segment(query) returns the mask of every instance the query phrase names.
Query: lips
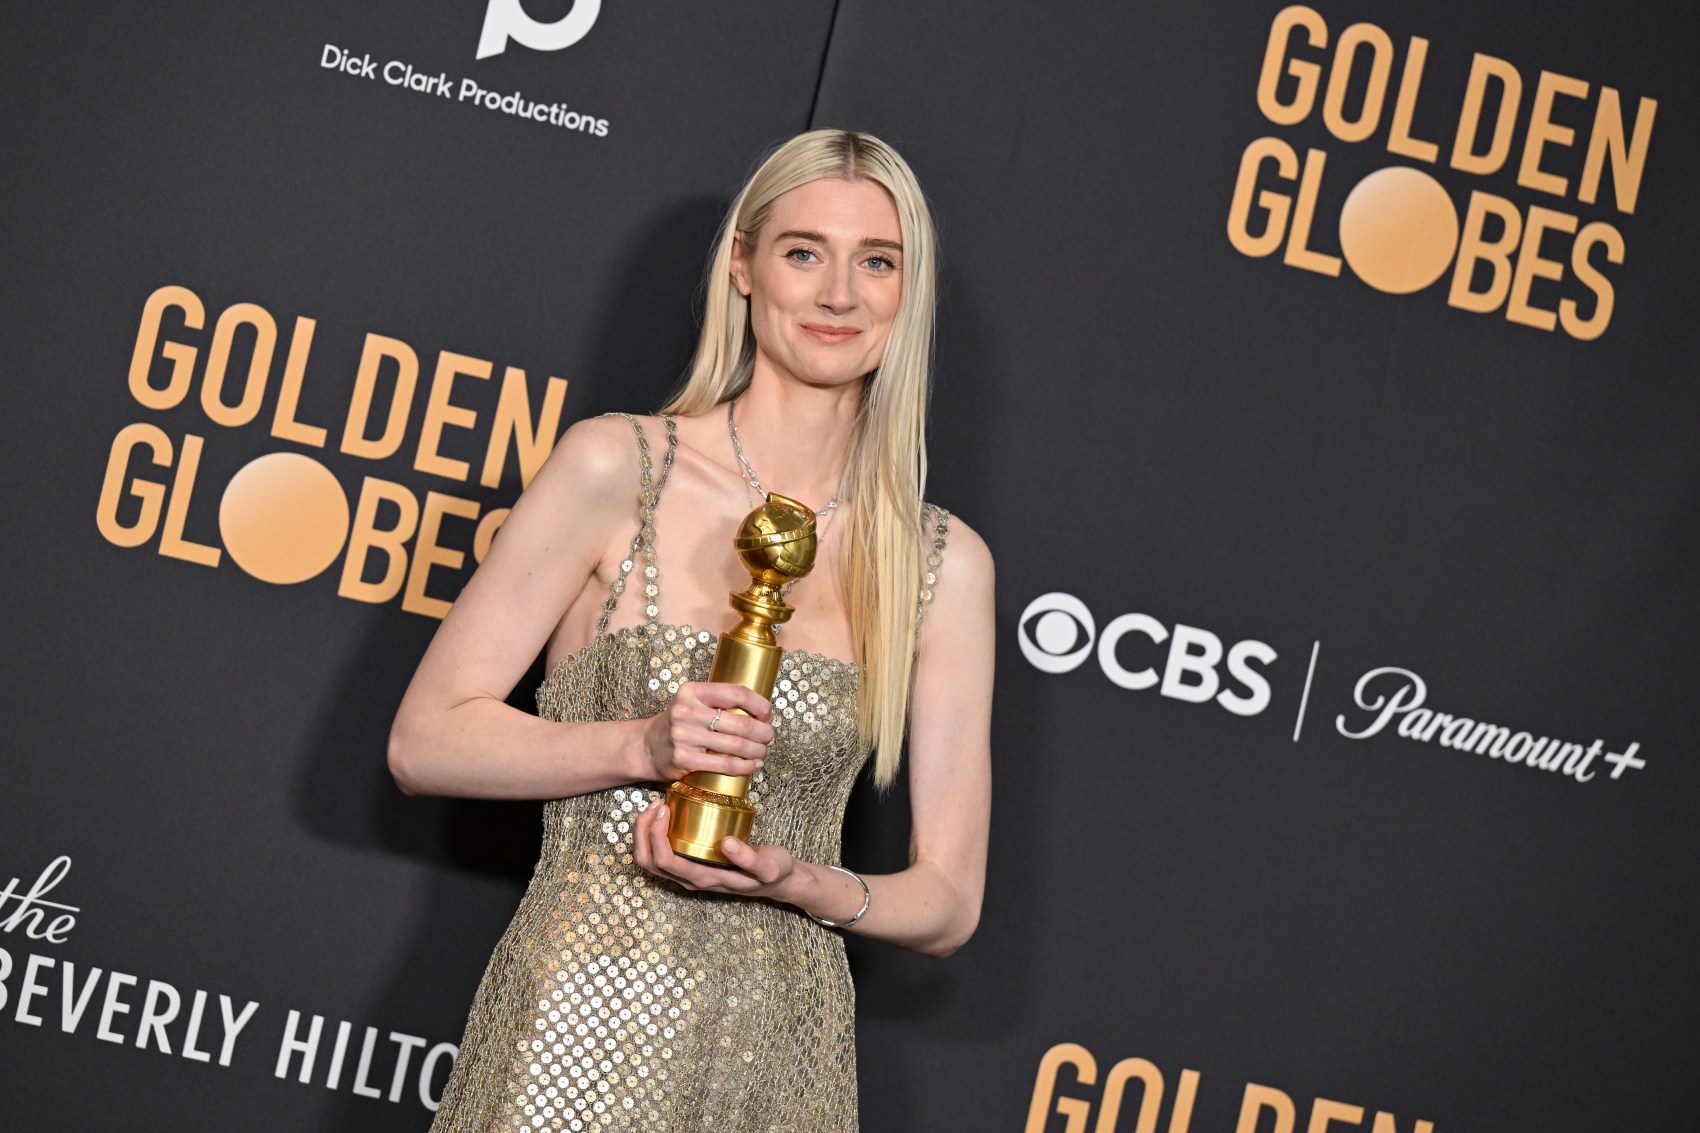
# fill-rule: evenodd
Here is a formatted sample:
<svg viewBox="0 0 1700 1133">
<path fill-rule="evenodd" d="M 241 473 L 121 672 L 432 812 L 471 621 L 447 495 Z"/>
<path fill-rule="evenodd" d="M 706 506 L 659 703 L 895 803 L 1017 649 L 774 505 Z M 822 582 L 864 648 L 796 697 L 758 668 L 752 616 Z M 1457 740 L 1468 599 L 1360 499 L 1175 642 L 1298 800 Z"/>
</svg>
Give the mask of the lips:
<svg viewBox="0 0 1700 1133">
<path fill-rule="evenodd" d="M 858 328 L 850 327 L 838 327 L 823 325 L 803 324 L 803 330 L 818 341 L 830 344 L 836 344 L 845 342 L 855 337 L 861 333 Z"/>
</svg>

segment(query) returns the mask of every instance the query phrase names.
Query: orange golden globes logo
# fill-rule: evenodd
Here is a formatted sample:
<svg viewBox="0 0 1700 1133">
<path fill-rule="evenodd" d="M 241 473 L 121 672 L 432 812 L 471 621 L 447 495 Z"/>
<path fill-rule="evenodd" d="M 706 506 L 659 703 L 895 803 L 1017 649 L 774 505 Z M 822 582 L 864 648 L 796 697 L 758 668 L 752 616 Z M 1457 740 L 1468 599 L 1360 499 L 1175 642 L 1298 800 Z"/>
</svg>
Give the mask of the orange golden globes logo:
<svg viewBox="0 0 1700 1133">
<path fill-rule="evenodd" d="M 1099 1063 L 1091 1051 L 1079 1044 L 1067 1042 L 1052 1046 L 1040 1060 L 1024 1133 L 1045 1133 L 1055 1127 L 1054 1116 L 1063 1118 L 1062 1133 L 1109 1133 L 1123 1128 L 1142 1133 L 1157 1133 L 1164 1110 L 1166 1083 L 1163 1073 L 1151 1060 L 1135 1057 L 1121 1059 L 1100 1075 Z M 1234 1133 L 1343 1133 L 1349 1127 L 1368 1133 L 1434 1133 L 1434 1124 L 1424 1118 L 1405 1123 L 1390 1112 L 1377 1110 L 1371 1116 L 1362 1105 L 1317 1097 L 1307 1107 L 1281 1089 L 1248 1082 L 1240 1096 L 1240 1107 Z M 1189 1133 L 1202 1075 L 1196 1070 L 1183 1069 L 1174 1084 L 1173 1098 L 1168 1103 L 1167 1133 Z M 1072 1076 L 1073 1083 L 1058 1080 Z"/>
<path fill-rule="evenodd" d="M 1504 59 L 1475 52 L 1461 93 L 1433 91 L 1424 81 L 1430 41 L 1413 35 L 1401 49 L 1383 28 L 1360 21 L 1334 35 L 1321 13 L 1299 4 L 1278 12 L 1271 27 L 1256 94 L 1259 111 L 1276 126 L 1294 127 L 1318 117 L 1330 138 L 1346 144 L 1377 143 L 1395 157 L 1494 181 L 1494 189 L 1528 190 L 1514 198 L 1473 185 L 1461 214 L 1447 186 L 1469 183 L 1400 163 L 1363 176 L 1338 205 L 1324 204 L 1324 218 L 1337 208 L 1338 255 L 1325 249 L 1318 202 L 1339 200 L 1336 188 L 1325 189 L 1327 151 L 1297 148 L 1279 136 L 1264 136 L 1247 145 L 1241 160 L 1226 229 L 1233 247 L 1247 256 L 1266 257 L 1280 251 L 1287 266 L 1336 277 L 1344 264 L 1364 283 L 1387 294 L 1413 294 L 1450 275 L 1448 305 L 1587 340 L 1601 336 L 1611 321 L 1616 295 L 1609 266 L 1624 263 L 1625 239 L 1611 217 L 1635 212 L 1658 103 L 1642 96 L 1629 108 L 1617 88 L 1542 69 L 1533 77 Z M 1417 128 L 1421 104 L 1428 134 Z"/>
<path fill-rule="evenodd" d="M 481 562 L 509 509 L 486 509 L 479 501 L 366 474 L 352 495 L 324 462 L 298 451 L 273 451 L 254 458 L 228 479 L 216 506 L 217 546 L 185 534 L 192 513 L 206 526 L 206 487 L 198 482 L 206 438 L 192 431 L 175 438 L 155 423 L 140 421 L 121 428 L 111 446 L 97 509 L 97 528 L 110 543 L 126 549 L 152 544 L 160 555 L 218 568 L 226 557 L 255 579 L 278 585 L 300 584 L 342 563 L 337 594 L 373 604 L 396 600 L 407 611 L 441 618 L 451 603 L 431 593 L 432 573 L 463 570 L 468 550 Z M 426 385 L 418 354 L 405 341 L 367 333 L 336 443 L 336 452 L 358 461 L 386 461 L 401 452 L 417 408 L 422 413 L 412 469 L 457 484 L 470 483 L 476 465 L 444 453 L 445 435 L 483 450 L 476 468 L 479 486 L 496 489 L 512 455 L 524 484 L 531 482 L 559 435 L 567 381 L 550 376 L 535 415 L 524 370 L 505 367 L 494 412 L 486 417 L 454 400 L 456 388 L 493 378 L 493 362 L 442 350 Z M 331 444 L 332 428 L 300 419 L 302 394 L 316 322 L 299 316 L 285 350 L 274 397 L 270 395 L 279 345 L 279 324 L 266 309 L 250 303 L 234 304 L 219 315 L 208 338 L 206 308 L 194 291 L 168 285 L 154 292 L 145 304 L 129 372 L 129 392 L 143 408 L 162 412 L 185 404 L 198 389 L 200 410 L 211 424 L 227 430 L 267 426 L 261 411 L 270 405 L 269 434 L 279 440 L 319 450 Z M 443 528 L 449 519 L 472 525 L 469 540 L 450 540 Z"/>
</svg>

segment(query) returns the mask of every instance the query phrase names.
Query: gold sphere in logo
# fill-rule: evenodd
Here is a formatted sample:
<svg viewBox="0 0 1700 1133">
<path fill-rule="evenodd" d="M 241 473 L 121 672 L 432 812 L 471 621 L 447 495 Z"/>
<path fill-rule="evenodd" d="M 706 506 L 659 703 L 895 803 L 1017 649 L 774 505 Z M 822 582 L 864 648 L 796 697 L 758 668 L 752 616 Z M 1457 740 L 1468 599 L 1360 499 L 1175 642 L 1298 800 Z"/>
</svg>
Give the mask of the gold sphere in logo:
<svg viewBox="0 0 1700 1133">
<path fill-rule="evenodd" d="M 330 566 L 343 549 L 351 526 L 348 500 L 335 476 L 318 461 L 298 453 L 274 452 L 256 458 L 237 472 L 226 488 L 219 508 L 219 527 L 224 546 L 233 561 L 252 577 L 277 585 L 297 584 L 317 576 Z"/>
<path fill-rule="evenodd" d="M 1452 262 L 1459 240 L 1460 228 L 1457 211 L 1444 187 L 1427 172 L 1395 165 L 1368 174 L 1348 195 L 1340 211 L 1339 230 L 1342 254 L 1355 273 L 1370 286 L 1389 294 L 1411 294 L 1436 282 Z"/>
</svg>

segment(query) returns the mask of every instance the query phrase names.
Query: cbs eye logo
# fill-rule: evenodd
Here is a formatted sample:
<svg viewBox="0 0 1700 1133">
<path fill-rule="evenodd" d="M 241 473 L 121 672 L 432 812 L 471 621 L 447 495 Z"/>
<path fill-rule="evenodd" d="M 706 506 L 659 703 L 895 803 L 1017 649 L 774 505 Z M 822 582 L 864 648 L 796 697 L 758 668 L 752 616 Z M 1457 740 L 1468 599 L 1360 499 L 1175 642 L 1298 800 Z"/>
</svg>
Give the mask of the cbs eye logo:
<svg viewBox="0 0 1700 1133">
<path fill-rule="evenodd" d="M 1018 637 L 1021 649 L 1028 661 L 1043 672 L 1057 674 L 1068 672 L 1079 666 L 1091 650 L 1096 633 L 1094 620 L 1088 608 L 1077 597 L 1061 592 L 1051 592 L 1030 602 L 1021 617 Z"/>
<path fill-rule="evenodd" d="M 1020 616 L 1017 635 L 1023 655 L 1036 668 L 1050 674 L 1063 674 L 1078 668 L 1096 648 L 1099 665 L 1106 677 L 1119 687 L 1137 691 L 1156 687 L 1162 696 L 1195 704 L 1213 701 L 1233 714 L 1253 717 L 1269 705 L 1272 691 L 1266 675 L 1253 664 L 1266 666 L 1277 660 L 1277 652 L 1265 642 L 1247 638 L 1227 647 L 1220 636 L 1208 630 L 1176 622 L 1172 630 L 1146 613 L 1127 613 L 1114 618 L 1099 633 L 1092 613 L 1078 597 L 1062 592 L 1050 592 L 1031 601 Z M 1159 672 L 1155 662 L 1140 668 L 1129 667 L 1122 655 L 1123 640 L 1130 637 L 1147 639 L 1152 646 L 1169 644 Z M 1221 667 L 1236 688 L 1225 687 Z M 1136 652 L 1137 640 L 1126 647 L 1129 655 Z"/>
</svg>

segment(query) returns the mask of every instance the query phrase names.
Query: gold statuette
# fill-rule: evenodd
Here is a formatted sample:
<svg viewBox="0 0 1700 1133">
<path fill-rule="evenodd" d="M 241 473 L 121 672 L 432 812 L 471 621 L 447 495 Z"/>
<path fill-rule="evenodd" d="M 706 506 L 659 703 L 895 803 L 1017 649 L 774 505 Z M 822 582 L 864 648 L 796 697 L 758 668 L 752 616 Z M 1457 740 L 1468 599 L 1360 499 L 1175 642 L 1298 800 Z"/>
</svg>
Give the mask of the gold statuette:
<svg viewBox="0 0 1700 1133">
<path fill-rule="evenodd" d="M 710 681 L 742 685 L 770 699 L 784 651 L 777 645 L 774 627 L 787 621 L 795 611 L 785 603 L 783 589 L 812 570 L 817 544 L 815 512 L 794 500 L 769 492 L 766 502 L 743 519 L 733 543 L 753 582 L 745 591 L 730 595 L 730 605 L 740 616 L 738 623 L 719 637 L 710 675 Z M 675 854 L 709 864 L 726 866 L 731 864 L 718 847 L 726 836 L 749 840 L 756 808 L 748 801 L 749 776 L 693 771 L 668 789 L 669 839 Z"/>
</svg>

